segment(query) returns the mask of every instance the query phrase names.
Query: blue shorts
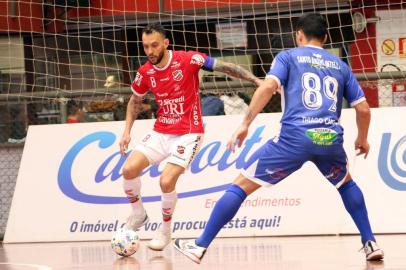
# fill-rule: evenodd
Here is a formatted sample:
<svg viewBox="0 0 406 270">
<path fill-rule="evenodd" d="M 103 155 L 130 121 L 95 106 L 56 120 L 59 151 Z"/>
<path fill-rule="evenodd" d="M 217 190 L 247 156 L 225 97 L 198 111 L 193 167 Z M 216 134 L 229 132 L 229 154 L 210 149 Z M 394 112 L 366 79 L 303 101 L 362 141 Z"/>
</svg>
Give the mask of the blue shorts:
<svg viewBox="0 0 406 270">
<path fill-rule="evenodd" d="M 346 153 L 341 144 L 333 147 L 325 146 L 325 151 L 321 152 L 319 146 L 312 147 L 308 145 L 301 147 L 292 147 L 291 143 L 285 139 L 278 138 L 273 140 L 269 140 L 252 155 L 241 172 L 245 177 L 261 185 L 272 185 L 276 184 L 297 170 L 301 168 L 303 164 L 307 161 L 313 162 L 328 181 L 338 188 L 342 183 L 348 172 L 348 162 Z"/>
</svg>

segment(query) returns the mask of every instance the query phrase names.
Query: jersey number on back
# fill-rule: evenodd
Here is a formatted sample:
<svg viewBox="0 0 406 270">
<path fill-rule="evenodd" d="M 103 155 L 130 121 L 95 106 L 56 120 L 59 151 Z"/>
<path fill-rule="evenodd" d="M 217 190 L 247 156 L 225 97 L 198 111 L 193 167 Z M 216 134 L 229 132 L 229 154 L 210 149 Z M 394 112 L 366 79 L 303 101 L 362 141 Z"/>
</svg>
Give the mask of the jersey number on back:
<svg viewBox="0 0 406 270">
<path fill-rule="evenodd" d="M 333 104 L 329 107 L 329 111 L 335 112 L 337 109 L 336 105 L 337 103 L 338 81 L 334 77 L 328 76 L 324 76 L 323 80 L 316 74 L 311 72 L 307 72 L 302 75 L 302 86 L 303 90 L 302 95 L 302 101 L 304 105 L 307 109 L 313 110 L 317 110 L 322 106 L 323 100 L 322 91 L 328 99 L 333 101 Z"/>
</svg>

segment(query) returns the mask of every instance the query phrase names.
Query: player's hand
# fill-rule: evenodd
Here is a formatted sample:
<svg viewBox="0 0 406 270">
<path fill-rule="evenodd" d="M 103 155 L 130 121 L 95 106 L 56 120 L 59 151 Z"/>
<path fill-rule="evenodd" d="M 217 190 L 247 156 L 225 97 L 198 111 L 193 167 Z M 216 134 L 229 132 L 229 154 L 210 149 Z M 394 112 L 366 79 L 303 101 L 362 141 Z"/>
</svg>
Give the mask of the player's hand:
<svg viewBox="0 0 406 270">
<path fill-rule="evenodd" d="M 123 135 L 119 144 L 120 148 L 120 153 L 123 155 L 125 155 L 128 148 L 128 146 L 131 140 L 131 138 L 129 134 L 123 134 Z"/>
<path fill-rule="evenodd" d="M 228 141 L 227 145 L 227 149 L 233 152 L 235 152 L 235 146 L 238 145 L 238 147 L 242 147 L 241 146 L 246 137 L 248 133 L 248 126 L 244 125 L 241 125 L 234 133 L 230 140 Z"/>
<path fill-rule="evenodd" d="M 355 142 L 355 150 L 358 150 L 357 155 L 356 153 L 357 156 L 362 155 L 364 155 L 364 159 L 366 159 L 368 155 L 370 148 L 370 146 L 367 140 L 362 140 L 358 138 L 357 139 Z"/>
</svg>

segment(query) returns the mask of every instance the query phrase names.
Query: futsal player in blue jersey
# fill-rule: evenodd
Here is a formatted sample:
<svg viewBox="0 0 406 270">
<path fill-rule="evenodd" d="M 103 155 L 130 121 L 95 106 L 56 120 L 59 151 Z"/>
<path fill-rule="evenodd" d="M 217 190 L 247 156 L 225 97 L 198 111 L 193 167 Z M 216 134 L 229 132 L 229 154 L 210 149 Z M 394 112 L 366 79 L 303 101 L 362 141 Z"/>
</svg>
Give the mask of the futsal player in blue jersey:
<svg viewBox="0 0 406 270">
<path fill-rule="evenodd" d="M 282 51 L 275 58 L 264 82 L 257 88 L 243 122 L 233 135 L 227 146 L 233 152 L 236 145 L 241 146 L 247 135 L 249 126 L 278 89 L 282 89 L 282 98 L 284 107 L 280 134 L 268 141 L 254 153 L 241 173 L 216 204 L 201 236 L 195 240 L 176 239 L 174 243 L 175 248 L 197 263 L 200 262 L 210 244 L 222 227 L 234 217 L 246 197 L 262 186 L 276 184 L 298 169 L 307 161 L 313 162 L 328 181 L 336 187 L 348 212 L 351 216 L 361 234 L 361 239 L 367 260 L 383 260 L 384 253 L 377 245 L 369 221 L 363 194 L 349 173 L 347 156 L 343 148 L 343 129 L 339 122 L 344 97 L 355 108 L 358 133 L 355 143 L 355 149 L 366 158 L 370 148 L 367 138 L 370 120 L 370 111 L 363 92 L 349 67 L 342 61 L 322 48 L 327 38 L 327 24 L 321 14 L 304 14 L 298 21 L 296 29 L 296 41 L 298 48 Z"/>
</svg>

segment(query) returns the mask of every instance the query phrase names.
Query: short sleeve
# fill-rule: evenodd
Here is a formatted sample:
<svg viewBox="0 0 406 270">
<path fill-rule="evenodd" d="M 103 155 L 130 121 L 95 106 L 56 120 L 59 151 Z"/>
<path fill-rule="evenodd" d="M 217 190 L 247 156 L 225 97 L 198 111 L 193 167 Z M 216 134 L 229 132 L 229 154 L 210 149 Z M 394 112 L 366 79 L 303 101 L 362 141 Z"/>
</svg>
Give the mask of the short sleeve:
<svg viewBox="0 0 406 270">
<path fill-rule="evenodd" d="M 190 67 L 192 71 L 197 71 L 204 66 L 207 57 L 205 53 L 202 53 L 194 51 L 188 51 L 186 55 L 189 62 Z"/>
<path fill-rule="evenodd" d="M 345 78 L 346 78 L 345 82 L 344 93 L 343 92 L 344 97 L 352 107 L 363 101 L 365 101 L 365 95 L 363 91 L 350 68 L 344 62 L 343 68 L 344 68 L 343 72 L 345 72 L 344 77 Z"/>
<path fill-rule="evenodd" d="M 276 80 L 279 86 L 284 86 L 288 78 L 289 72 L 289 55 L 287 51 L 282 51 L 276 56 L 271 65 L 271 67 L 269 71 L 266 76 L 266 78 L 272 78 Z"/>
<path fill-rule="evenodd" d="M 138 71 L 134 80 L 131 85 L 131 89 L 134 94 L 138 96 L 144 96 L 148 91 L 148 86 L 145 82 L 145 76 L 139 71 Z"/>
</svg>

